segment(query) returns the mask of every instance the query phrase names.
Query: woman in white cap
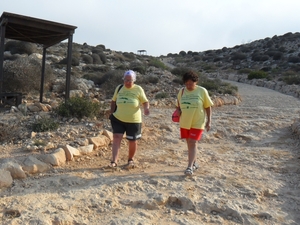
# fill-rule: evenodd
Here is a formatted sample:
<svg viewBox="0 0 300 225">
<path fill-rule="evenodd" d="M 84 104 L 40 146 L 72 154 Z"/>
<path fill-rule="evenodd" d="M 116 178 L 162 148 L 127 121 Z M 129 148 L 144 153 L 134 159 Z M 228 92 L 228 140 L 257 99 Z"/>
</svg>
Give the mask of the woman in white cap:
<svg viewBox="0 0 300 225">
<path fill-rule="evenodd" d="M 112 155 L 112 159 L 109 167 L 115 168 L 117 165 L 119 153 L 121 142 L 123 138 L 124 133 L 126 132 L 126 138 L 128 141 L 129 150 L 128 157 L 128 162 L 125 168 L 134 168 L 134 156 L 136 152 L 137 148 L 137 140 L 141 138 L 142 115 L 140 105 L 141 103 L 143 107 L 144 115 L 149 115 L 149 103 L 144 91 L 142 87 L 133 83 L 136 81 L 136 74 L 133 70 L 129 70 L 124 73 L 123 79 L 125 84 L 116 87 L 111 103 L 111 113 L 110 118 L 113 131 Z"/>
</svg>

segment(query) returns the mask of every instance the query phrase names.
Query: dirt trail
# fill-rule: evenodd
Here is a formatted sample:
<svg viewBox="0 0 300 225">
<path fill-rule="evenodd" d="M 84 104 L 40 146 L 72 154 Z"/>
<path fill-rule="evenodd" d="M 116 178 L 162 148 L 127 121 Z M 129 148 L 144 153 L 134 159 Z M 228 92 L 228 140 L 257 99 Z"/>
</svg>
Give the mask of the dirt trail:
<svg viewBox="0 0 300 225">
<path fill-rule="evenodd" d="M 299 118 L 300 103 L 298 99 L 268 89 L 232 82 L 239 87 L 239 92 L 243 100 L 241 104 L 236 106 L 225 106 L 213 109 L 212 130 L 204 134 L 203 138 L 199 144 L 198 161 L 201 167 L 193 177 L 185 177 L 183 172 L 187 164 L 187 152 L 185 142 L 178 139 L 179 127 L 170 120 L 171 109 L 152 108 L 150 116 L 144 118 L 145 126 L 136 159 L 138 168 L 129 171 L 123 170 L 111 171 L 103 169 L 109 161 L 110 151 L 103 157 L 95 157 L 91 155 L 88 163 L 73 162 L 62 168 L 56 168 L 52 172 L 30 177 L 24 180 L 15 180 L 12 188 L 0 192 L 0 206 L 2 210 L 2 224 L 147 224 L 276 224 L 300 224 L 300 159 L 299 140 L 293 137 L 290 128 L 294 118 Z M 125 141 L 121 151 L 121 165 L 126 162 L 127 149 Z M 20 217 L 5 215 L 7 209 L 20 211 Z"/>
</svg>

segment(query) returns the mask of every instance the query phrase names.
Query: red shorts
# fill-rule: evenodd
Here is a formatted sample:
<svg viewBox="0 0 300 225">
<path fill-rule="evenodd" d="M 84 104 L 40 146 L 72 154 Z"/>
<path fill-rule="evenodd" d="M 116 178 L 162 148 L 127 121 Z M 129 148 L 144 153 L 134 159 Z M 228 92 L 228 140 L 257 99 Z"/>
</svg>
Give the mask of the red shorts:
<svg viewBox="0 0 300 225">
<path fill-rule="evenodd" d="M 197 129 L 193 128 L 189 129 L 180 128 L 180 132 L 181 138 L 187 139 L 188 138 L 199 141 L 201 138 L 202 134 L 204 130 L 202 129 Z"/>
</svg>

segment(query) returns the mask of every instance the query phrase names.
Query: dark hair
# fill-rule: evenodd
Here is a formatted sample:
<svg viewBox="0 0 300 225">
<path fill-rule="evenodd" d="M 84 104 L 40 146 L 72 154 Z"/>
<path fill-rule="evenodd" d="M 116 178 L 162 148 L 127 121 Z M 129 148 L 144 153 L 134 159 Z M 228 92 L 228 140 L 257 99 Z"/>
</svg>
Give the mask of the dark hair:
<svg viewBox="0 0 300 225">
<path fill-rule="evenodd" d="M 182 78 L 183 83 L 185 83 L 190 80 L 194 82 L 198 82 L 199 78 L 197 73 L 193 71 L 189 71 L 185 73 L 184 74 Z"/>
</svg>

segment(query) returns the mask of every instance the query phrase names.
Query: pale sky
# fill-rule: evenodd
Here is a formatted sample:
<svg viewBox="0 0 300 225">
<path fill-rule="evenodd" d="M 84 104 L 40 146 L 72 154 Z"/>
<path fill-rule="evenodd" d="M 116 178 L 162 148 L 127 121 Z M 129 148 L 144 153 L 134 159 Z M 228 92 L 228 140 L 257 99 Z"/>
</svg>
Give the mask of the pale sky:
<svg viewBox="0 0 300 225">
<path fill-rule="evenodd" d="M 183 0 L 56 0 L 0 0 L 0 13 L 6 12 L 18 14 L 71 25 L 77 27 L 73 36 L 73 42 L 80 44 L 86 43 L 92 46 L 103 44 L 106 48 L 117 51 L 137 53 L 137 50 L 146 50 L 148 55 L 157 56 L 184 51 L 198 52 L 226 47 L 232 47 L 268 37 L 279 36 L 289 32 L 300 32 L 300 0 L 294 0 Z"/>
</svg>

